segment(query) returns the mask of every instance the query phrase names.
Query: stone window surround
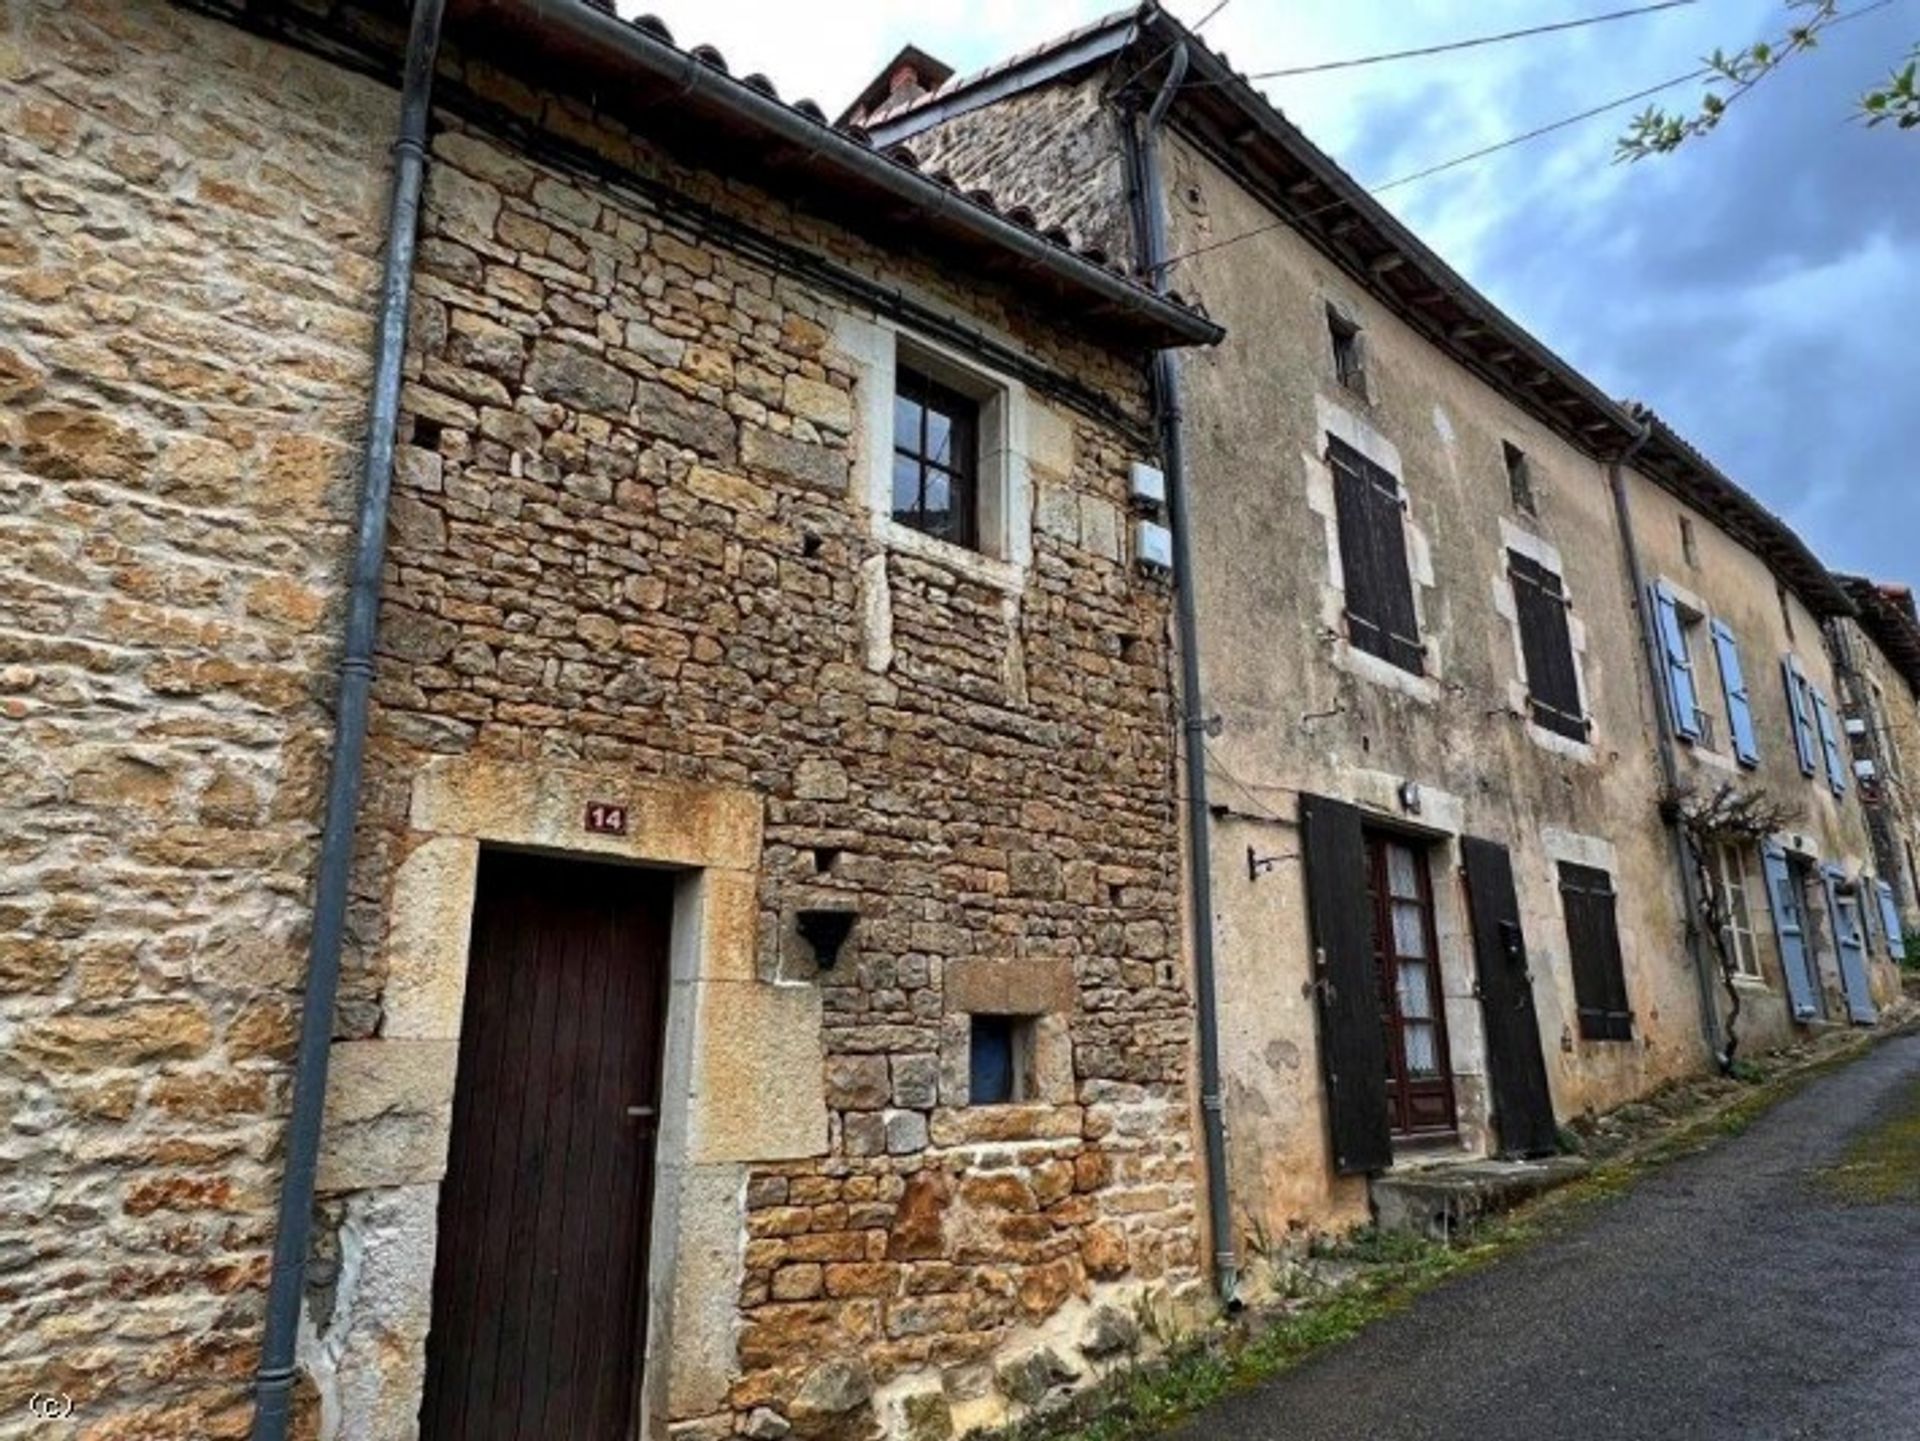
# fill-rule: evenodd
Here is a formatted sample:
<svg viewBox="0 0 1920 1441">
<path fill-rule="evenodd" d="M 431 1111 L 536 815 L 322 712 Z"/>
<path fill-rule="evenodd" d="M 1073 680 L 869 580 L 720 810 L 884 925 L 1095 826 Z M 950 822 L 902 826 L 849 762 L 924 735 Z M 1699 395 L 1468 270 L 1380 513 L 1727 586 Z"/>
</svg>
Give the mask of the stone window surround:
<svg viewBox="0 0 1920 1441">
<path fill-rule="evenodd" d="M 1032 559 L 1033 484 L 1029 466 L 1029 400 L 1023 383 L 985 367 L 972 358 L 885 320 L 861 318 L 842 311 L 836 318 L 835 342 L 855 371 L 855 499 L 867 509 L 870 531 L 887 550 L 909 554 L 1011 595 L 1023 593 Z M 904 353 L 914 367 L 980 403 L 976 492 L 978 549 L 963 547 L 919 532 L 892 520 L 892 419 L 897 361 Z"/>
<path fill-rule="evenodd" d="M 665 868 L 675 871 L 659 1126 L 656 1145 L 640 1411 L 647 1436 L 664 1436 L 668 1421 L 723 1410 L 733 1372 L 748 1165 L 824 1155 L 829 1147 L 818 988 L 762 979 L 757 961 L 762 802 L 751 790 L 637 779 L 619 768 L 456 757 L 434 759 L 416 775 L 411 798 L 411 848 L 395 873 L 386 950 L 389 972 L 380 1037 L 335 1044 L 319 1189 L 346 1198 L 341 1295 L 325 1336 L 304 1327 L 303 1360 L 335 1410 L 413 1423 L 423 1382 L 439 1185 L 445 1174 L 475 881 L 482 846 L 501 846 Z M 588 835 L 581 822 L 589 799 L 628 806 L 627 836 Z M 400 1216 L 400 1234 L 356 1234 L 355 1217 L 379 1211 Z M 400 1124 L 398 1145 L 370 1146 L 368 1124 L 381 1119 Z"/>
<path fill-rule="evenodd" d="M 1416 618 L 1426 651 L 1425 673 L 1417 676 L 1351 645 L 1346 637 L 1344 568 L 1340 553 L 1336 490 L 1331 468 L 1320 451 L 1320 437 L 1333 435 L 1394 476 L 1405 494 L 1404 472 L 1397 447 L 1366 420 L 1335 400 L 1316 394 L 1315 448 L 1302 453 L 1308 508 L 1322 519 L 1327 571 L 1321 590 L 1321 633 L 1330 641 L 1333 664 L 1339 669 L 1427 704 L 1438 704 L 1442 693 L 1445 660 L 1430 628 L 1425 597 L 1436 585 L 1429 540 L 1408 509 L 1402 521 Z"/>
<path fill-rule="evenodd" d="M 1523 720 L 1529 739 L 1546 751 L 1586 765 L 1597 762 L 1598 719 L 1587 679 L 1588 630 L 1573 604 L 1573 592 L 1567 581 L 1561 554 L 1552 543 L 1502 517 L 1499 522 L 1501 542 L 1500 562 L 1493 583 L 1495 612 L 1506 622 L 1512 644 L 1515 669 L 1508 685 L 1508 710 Z M 1581 708 L 1590 725 L 1587 741 L 1578 741 L 1543 727 L 1534 720 L 1529 695 L 1524 647 L 1518 617 L 1518 603 L 1506 558 L 1508 551 L 1516 552 L 1559 577 L 1569 606 L 1568 629 Z"/>
</svg>

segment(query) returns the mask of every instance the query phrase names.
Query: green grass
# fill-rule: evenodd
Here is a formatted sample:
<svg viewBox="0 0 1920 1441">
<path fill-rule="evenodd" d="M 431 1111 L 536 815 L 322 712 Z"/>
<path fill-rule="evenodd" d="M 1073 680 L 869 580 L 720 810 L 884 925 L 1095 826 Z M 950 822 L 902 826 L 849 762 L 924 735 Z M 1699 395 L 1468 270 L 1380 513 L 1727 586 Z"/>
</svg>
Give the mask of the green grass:
<svg viewBox="0 0 1920 1441">
<path fill-rule="evenodd" d="M 1855 1204 L 1920 1204 L 1920 1081 L 1910 1086 L 1891 1115 L 1856 1136 L 1838 1163 L 1818 1174 L 1822 1188 L 1839 1200 Z"/>
</svg>

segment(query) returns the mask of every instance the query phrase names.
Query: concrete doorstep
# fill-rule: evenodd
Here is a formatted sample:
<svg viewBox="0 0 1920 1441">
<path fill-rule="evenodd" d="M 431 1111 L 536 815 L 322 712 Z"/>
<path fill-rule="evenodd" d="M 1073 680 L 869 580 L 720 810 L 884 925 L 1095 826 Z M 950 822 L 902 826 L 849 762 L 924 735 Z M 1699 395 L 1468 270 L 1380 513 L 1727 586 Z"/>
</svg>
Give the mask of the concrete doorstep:
<svg viewBox="0 0 1920 1441">
<path fill-rule="evenodd" d="M 1470 1159 L 1427 1165 L 1403 1172 L 1388 1172 L 1373 1180 L 1371 1187 L 1376 1226 L 1381 1232 L 1415 1234 L 1445 1243 L 1481 1219 L 1508 1211 L 1528 1200 L 1588 1174 L 1592 1163 L 1579 1156 L 1555 1156 L 1529 1160 Z"/>
</svg>

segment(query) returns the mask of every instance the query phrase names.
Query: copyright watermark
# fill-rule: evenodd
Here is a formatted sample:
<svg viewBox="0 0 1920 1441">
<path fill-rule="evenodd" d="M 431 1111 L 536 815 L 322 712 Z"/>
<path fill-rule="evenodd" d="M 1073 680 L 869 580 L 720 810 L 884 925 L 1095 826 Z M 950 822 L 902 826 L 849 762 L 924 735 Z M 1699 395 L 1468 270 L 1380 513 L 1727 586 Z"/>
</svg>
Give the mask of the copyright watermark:
<svg viewBox="0 0 1920 1441">
<path fill-rule="evenodd" d="M 28 1398 L 26 1406 L 29 1415 L 43 1421 L 55 1421 L 69 1419 L 74 1414 L 75 1404 L 71 1397 L 61 1393 L 37 1392 Z"/>
</svg>

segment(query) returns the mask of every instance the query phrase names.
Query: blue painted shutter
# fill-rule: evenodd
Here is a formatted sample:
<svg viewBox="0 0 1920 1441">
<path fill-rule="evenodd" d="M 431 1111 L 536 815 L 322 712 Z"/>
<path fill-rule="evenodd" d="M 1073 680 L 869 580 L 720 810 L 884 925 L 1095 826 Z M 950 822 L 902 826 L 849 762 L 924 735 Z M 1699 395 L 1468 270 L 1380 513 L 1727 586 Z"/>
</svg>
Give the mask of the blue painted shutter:
<svg viewBox="0 0 1920 1441">
<path fill-rule="evenodd" d="M 1840 973 L 1851 1019 L 1856 1022 L 1870 1024 L 1877 1019 L 1877 1010 L 1871 998 L 1865 963 L 1865 944 L 1859 928 L 1858 911 L 1844 904 L 1839 888 L 1845 883 L 1845 873 L 1838 865 L 1828 864 L 1822 870 L 1828 908 L 1837 947 Z"/>
<path fill-rule="evenodd" d="M 1782 672 L 1785 684 L 1789 717 L 1792 725 L 1798 762 L 1803 774 L 1810 776 L 1814 775 L 1816 763 L 1812 722 L 1808 712 L 1807 699 L 1808 684 L 1801 674 L 1796 660 L 1790 655 L 1782 659 Z"/>
<path fill-rule="evenodd" d="M 1700 736 L 1699 709 L 1691 662 L 1674 594 L 1663 581 L 1652 587 L 1657 629 L 1665 661 L 1667 691 L 1676 734 L 1684 739 L 1697 740 Z"/>
<path fill-rule="evenodd" d="M 1890 955 L 1896 959 L 1905 960 L 1906 952 L 1903 928 L 1897 905 L 1893 888 L 1887 881 L 1875 881 L 1875 890 L 1885 938 Z"/>
<path fill-rule="evenodd" d="M 1810 693 L 1830 787 L 1836 795 L 1844 794 L 1847 787 L 1846 766 L 1838 740 L 1838 734 L 1829 702 L 1823 693 L 1809 686 Z"/>
<path fill-rule="evenodd" d="M 1820 1014 L 1810 966 L 1799 897 L 1785 853 L 1778 845 L 1768 842 L 1762 845 L 1762 865 L 1769 907 L 1780 951 L 1783 974 L 1793 1012 L 1797 1019 L 1808 1020 Z"/>
<path fill-rule="evenodd" d="M 1736 639 L 1732 631 L 1724 622 L 1715 619 L 1710 625 L 1727 705 L 1734 753 L 1740 763 L 1754 767 L 1759 761 L 1757 736 L 1752 717 L 1749 694 L 1742 671 Z"/>
</svg>

